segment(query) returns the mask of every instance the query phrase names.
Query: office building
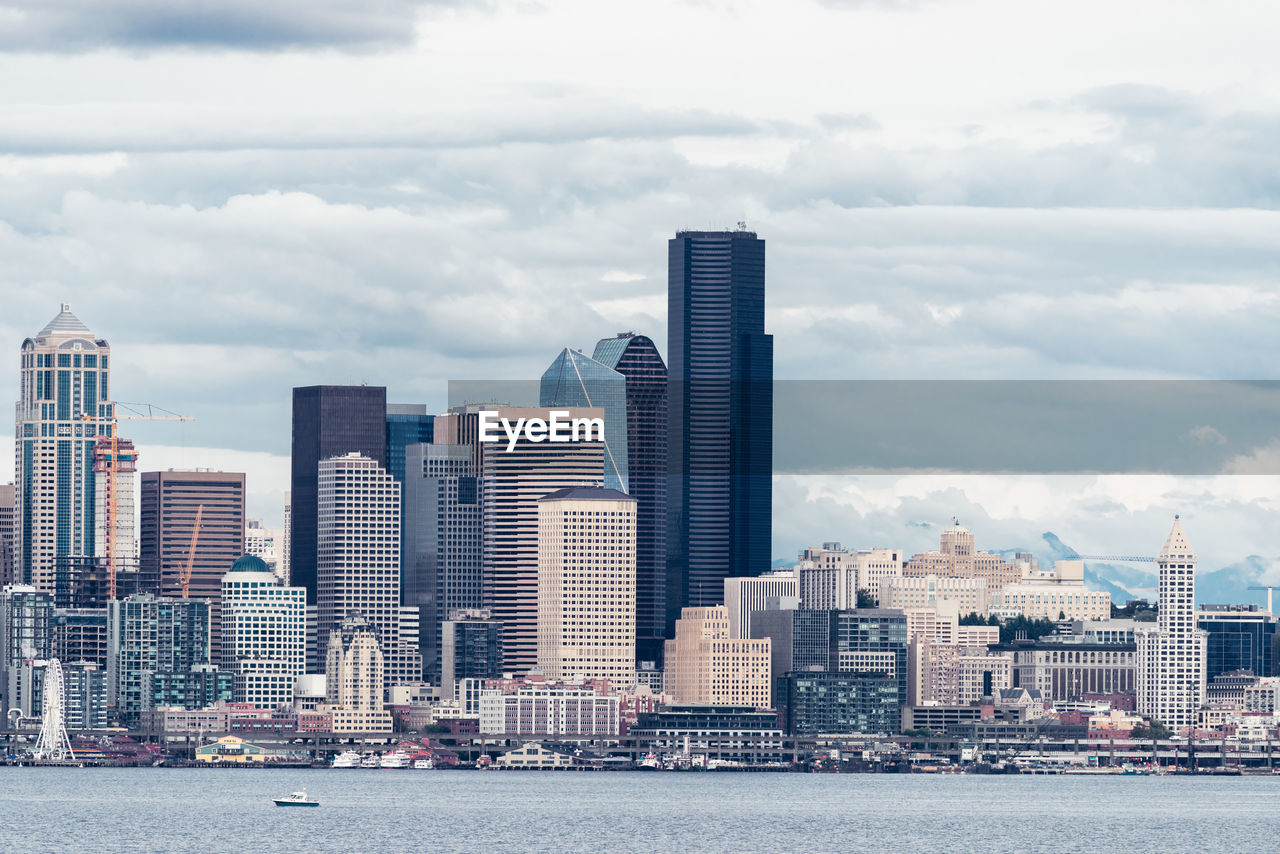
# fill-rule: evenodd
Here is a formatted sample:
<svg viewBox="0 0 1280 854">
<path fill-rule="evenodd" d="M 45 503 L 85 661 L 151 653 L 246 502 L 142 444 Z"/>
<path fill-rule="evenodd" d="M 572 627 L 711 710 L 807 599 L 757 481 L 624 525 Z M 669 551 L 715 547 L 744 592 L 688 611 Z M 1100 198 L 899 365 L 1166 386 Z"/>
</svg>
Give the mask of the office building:
<svg viewBox="0 0 1280 854">
<path fill-rule="evenodd" d="M 422 404 L 387 404 L 385 420 L 385 443 L 387 460 L 386 467 L 390 474 L 401 484 L 405 483 L 406 469 L 406 448 L 413 445 L 433 442 L 435 415 L 428 413 L 427 407 Z"/>
<path fill-rule="evenodd" d="M 479 730 L 485 735 L 515 735 L 583 737 L 594 736 L 606 738 L 617 737 L 620 733 L 620 703 L 618 695 L 602 695 L 589 688 L 560 685 L 531 684 L 522 686 L 511 694 L 488 689 L 479 697 Z"/>
<path fill-rule="evenodd" d="M 100 667 L 88 662 L 60 662 L 63 683 L 63 710 L 66 729 L 71 732 L 107 728 L 110 722 L 106 686 L 106 674 Z M 8 672 L 7 692 L 12 701 L 10 708 L 19 712 L 22 718 L 37 720 L 42 716 L 46 670 L 51 662 L 46 659 L 24 660 Z"/>
<path fill-rule="evenodd" d="M 510 450 L 507 441 L 478 443 L 481 463 L 484 604 L 504 626 L 504 670 L 520 675 L 527 673 L 537 663 L 538 591 L 538 500 L 556 490 L 603 482 L 603 445 L 602 441 L 532 442 L 523 432 Z M 515 424 L 521 419 L 550 419 L 548 409 L 497 406 L 494 417 Z M 570 408 L 562 419 L 604 419 L 603 408 Z"/>
<path fill-rule="evenodd" d="M 751 631 L 753 615 L 766 609 L 770 599 L 777 599 L 780 607 L 794 607 L 799 603 L 797 575 L 794 570 L 777 570 L 766 574 L 752 577 L 731 577 L 723 580 L 723 601 L 728 611 L 730 636 L 736 638 L 754 637 Z"/>
<path fill-rule="evenodd" d="M 1280 675 L 1277 665 L 1280 636 L 1277 632 L 1277 617 L 1255 605 L 1223 605 L 1208 604 L 1200 606 L 1196 616 L 1198 628 L 1206 632 L 1206 679 L 1210 680 L 1221 674 L 1239 670 L 1246 670 L 1259 677 L 1271 677 Z"/>
<path fill-rule="evenodd" d="M 823 610 L 843 610 L 857 607 L 859 589 L 873 597 L 878 596 L 880 581 L 901 577 L 903 566 L 901 550 L 881 547 L 868 550 L 855 551 L 843 549 L 839 542 L 827 542 L 821 547 L 808 548 L 801 552 L 795 570 L 802 607 Z"/>
<path fill-rule="evenodd" d="M 419 616 L 419 642 L 425 677 L 434 682 L 441 676 L 441 628 L 450 611 L 478 609 L 484 603 L 482 518 L 475 450 L 467 445 L 419 444 L 406 446 L 403 525 L 405 563 L 403 574 L 403 604 L 416 608 Z"/>
<path fill-rule="evenodd" d="M 1037 572 L 1022 580 L 992 591 L 989 596 L 991 612 L 1004 619 L 1022 616 L 1034 619 L 1096 621 L 1109 620 L 1111 612 L 1111 598 L 1109 593 L 1088 590 L 1083 577 L 1083 560 L 1062 560 L 1055 562 L 1052 572 Z"/>
<path fill-rule="evenodd" d="M 771 642 L 767 639 L 735 639 L 730 636 L 728 610 L 723 606 L 686 608 L 676 624 L 675 637 L 665 643 L 665 692 L 673 697 L 675 703 L 741 706 L 769 709 L 771 690 Z"/>
<path fill-rule="evenodd" d="M 1159 609 L 1156 627 L 1136 631 L 1136 668 L 1137 712 L 1160 721 L 1174 731 L 1194 725 L 1205 696 L 1207 633 L 1196 627 L 1194 607 L 1194 574 L 1196 556 L 1185 535 L 1179 519 L 1175 517 L 1173 526 L 1157 558 Z"/>
<path fill-rule="evenodd" d="M 210 605 L 207 600 L 157 597 L 149 593 L 140 593 L 108 604 L 108 658 L 107 662 L 108 700 L 127 722 L 135 722 L 140 712 L 151 707 L 153 675 L 159 673 L 188 673 L 198 666 L 210 664 Z"/>
<path fill-rule="evenodd" d="M 7 585 L 0 589 L 0 716 L 0 727 L 9 727 L 7 711 L 14 703 L 11 693 L 9 674 L 28 660 L 50 658 L 52 654 L 52 622 L 54 603 L 52 594 L 28 585 Z"/>
<path fill-rule="evenodd" d="M 880 583 L 877 597 L 880 607 L 894 609 L 935 608 L 941 604 L 951 603 L 963 614 L 976 613 L 984 617 L 988 612 L 989 605 L 987 580 L 980 578 L 927 575 L 884 578 Z"/>
<path fill-rule="evenodd" d="M 87 608 L 54 608 L 52 627 L 52 656 L 64 662 L 92 662 L 105 673 L 108 654 L 107 609 L 104 603 L 103 607 Z"/>
<path fill-rule="evenodd" d="M 611 488 L 571 487 L 553 492 L 539 499 L 537 663 L 546 679 L 600 679 L 627 690 L 635 686 L 635 563 L 636 499 Z"/>
<path fill-rule="evenodd" d="M 320 461 L 355 452 L 385 467 L 387 460 L 386 436 L 387 424 L 386 390 L 382 387 L 362 386 L 311 386 L 293 388 L 290 506 L 290 583 L 308 589 L 308 604 L 317 604 L 318 479 Z"/>
<path fill-rule="evenodd" d="M 272 709 L 292 704 L 294 682 L 305 673 L 306 643 L 306 593 L 305 588 L 282 586 L 265 561 L 255 556 L 245 555 L 234 562 L 222 581 L 221 605 L 222 639 L 219 668 L 234 676 L 234 702 L 250 704 L 257 708 Z"/>
<path fill-rule="evenodd" d="M 1013 656 L 1012 687 L 1037 690 L 1047 699 L 1054 702 L 1079 701 L 1087 695 L 1105 695 L 1134 694 L 1136 687 L 1136 648 L 1134 642 L 1097 643 L 1083 638 L 1073 643 L 1056 643 L 1042 639 L 1038 641 L 1025 641 L 991 648 Z"/>
<path fill-rule="evenodd" d="M 628 461 L 626 380 L 623 375 L 576 350 L 565 347 L 541 376 L 539 391 L 539 406 L 549 409 L 580 408 L 599 408 L 604 412 L 603 469 L 603 486 L 625 493 L 628 489 L 629 465 Z"/>
<path fill-rule="evenodd" d="M 910 577 L 924 577 L 932 575 L 944 578 L 968 578 L 985 580 L 989 591 L 1020 581 L 1027 573 L 1034 571 L 1034 561 L 1029 555 L 1021 554 L 1013 561 L 1007 561 L 999 554 L 976 550 L 974 534 L 955 521 L 952 527 L 941 533 L 939 550 L 914 555 L 905 563 L 902 575 Z"/>
<path fill-rule="evenodd" d="M 93 469 L 95 485 L 94 517 L 95 521 L 95 555 L 103 567 L 118 577 L 124 574 L 136 572 L 138 568 L 138 546 L 136 537 L 135 494 L 138 454 L 131 440 L 118 437 L 99 436 L 94 449 Z M 122 592 L 116 589 L 117 597 Z"/>
<path fill-rule="evenodd" d="M 667 424 L 667 368 L 654 343 L 647 336 L 626 332 L 597 342 L 592 357 L 598 362 L 616 371 L 625 378 L 628 477 L 626 491 L 637 500 L 637 603 L 636 628 L 637 660 L 660 662 L 665 638 L 667 570 L 666 566 Z"/>
<path fill-rule="evenodd" d="M 10 584 L 20 583 L 16 572 L 16 511 L 15 488 L 13 484 L 0 484 L 0 588 Z"/>
<path fill-rule="evenodd" d="M 140 592 L 154 592 L 163 597 L 207 599 L 211 609 L 211 651 L 216 662 L 220 647 L 220 604 L 222 576 L 233 562 L 245 552 L 245 477 L 244 473 L 204 470 L 169 470 L 142 473 L 140 511 Z"/>
<path fill-rule="evenodd" d="M 285 534 L 283 529 L 274 529 L 265 527 L 261 519 L 246 519 L 244 554 L 260 558 L 283 585 L 288 586 L 288 579 L 285 558 Z"/>
<path fill-rule="evenodd" d="M 440 690 L 443 697 L 458 699 L 458 685 L 465 680 L 475 682 L 502 677 L 503 626 L 499 621 L 494 620 L 487 609 L 465 609 L 450 612 L 442 623 L 441 668 Z"/>
<path fill-rule="evenodd" d="M 835 673 L 827 672 L 796 672 L 777 677 L 778 709 L 786 734 L 800 736 L 853 733 L 874 734 L 893 734 L 900 731 L 902 716 L 897 679 L 881 674 Z"/>
<path fill-rule="evenodd" d="M 22 341 L 20 356 L 20 388 L 15 427 L 16 580 L 53 593 L 59 563 L 94 561 L 96 549 L 94 452 L 98 437 L 112 435 L 115 415 L 109 392 L 110 346 L 95 335 L 63 304 L 58 315 L 33 337 Z"/>
<path fill-rule="evenodd" d="M 771 567 L 773 338 L 765 332 L 765 242 L 744 229 L 721 232 L 680 231 L 669 243 L 668 310 L 668 626 L 673 624 L 683 607 L 717 605 L 725 578 L 761 575 Z"/>
<path fill-rule="evenodd" d="M 320 657 L 328 660 L 324 646 L 334 629 L 349 615 L 362 614 L 376 634 L 390 684 L 420 681 L 422 668 L 417 636 L 406 636 L 402 630 L 400 560 L 400 487 L 380 463 L 355 452 L 319 461 L 318 474 L 317 627 Z"/>
<path fill-rule="evenodd" d="M 334 732 L 351 731 L 391 731 L 391 714 L 384 710 L 385 666 L 377 627 L 363 616 L 356 614 L 347 618 L 330 632 L 326 645 L 326 679 L 327 701 L 334 718 Z"/>
<path fill-rule="evenodd" d="M 830 656 L 827 670 L 834 672 L 881 673 L 896 680 L 898 684 L 898 701 L 900 706 L 906 704 L 908 695 L 908 653 L 906 616 L 902 611 L 886 609 L 859 609 L 830 612 L 831 626 Z"/>
<path fill-rule="evenodd" d="M 750 628 L 752 639 L 769 639 L 771 651 L 771 672 L 774 677 L 771 705 L 776 708 L 783 699 L 777 695 L 781 677 L 794 672 L 826 671 L 830 657 L 830 611 L 792 608 L 774 608 L 755 613 Z"/>
</svg>

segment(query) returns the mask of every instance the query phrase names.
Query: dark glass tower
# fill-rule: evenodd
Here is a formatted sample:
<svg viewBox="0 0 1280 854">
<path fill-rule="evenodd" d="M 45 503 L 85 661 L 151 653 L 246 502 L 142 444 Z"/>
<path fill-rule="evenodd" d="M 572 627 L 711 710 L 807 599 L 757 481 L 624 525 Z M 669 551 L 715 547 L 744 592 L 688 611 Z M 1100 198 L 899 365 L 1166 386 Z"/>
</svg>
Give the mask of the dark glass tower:
<svg viewBox="0 0 1280 854">
<path fill-rule="evenodd" d="M 597 342 L 593 360 L 611 368 L 625 378 L 628 478 L 628 491 L 637 501 L 636 561 L 637 565 L 636 617 L 636 660 L 661 662 L 666 624 L 666 398 L 667 368 L 655 345 L 648 337 L 628 332 Z"/>
<path fill-rule="evenodd" d="M 669 243 L 668 338 L 668 558 L 667 624 L 671 630 L 682 606 L 711 606 L 722 601 L 724 577 L 758 575 L 768 570 L 771 562 L 772 388 L 772 336 L 765 333 L 765 243 L 753 232 L 739 230 L 719 232 L 681 231 Z"/>
<path fill-rule="evenodd" d="M 405 450 L 408 445 L 433 442 L 434 415 L 428 414 L 427 407 L 421 404 L 388 404 L 386 410 L 386 437 L 387 469 L 402 486 L 405 482 L 406 460 Z"/>
<path fill-rule="evenodd" d="M 318 468 L 320 460 L 355 452 L 372 459 L 385 468 L 387 464 L 386 427 L 386 391 L 384 387 L 362 386 L 312 386 L 293 389 L 293 424 L 292 428 L 290 566 L 292 584 L 307 588 L 308 605 L 316 604 L 318 513 Z"/>
</svg>

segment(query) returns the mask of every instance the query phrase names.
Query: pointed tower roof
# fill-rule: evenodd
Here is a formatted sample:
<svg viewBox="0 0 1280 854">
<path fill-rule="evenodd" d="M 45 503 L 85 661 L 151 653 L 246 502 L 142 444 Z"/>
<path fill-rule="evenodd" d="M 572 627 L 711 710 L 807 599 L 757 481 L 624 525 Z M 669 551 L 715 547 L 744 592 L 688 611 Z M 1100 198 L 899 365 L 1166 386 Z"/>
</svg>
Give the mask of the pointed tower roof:
<svg viewBox="0 0 1280 854">
<path fill-rule="evenodd" d="M 81 336 L 92 339 L 93 335 L 90 329 L 71 312 L 70 305 L 63 303 L 60 311 L 40 332 L 37 337 L 42 338 L 52 336 Z"/>
<path fill-rule="evenodd" d="M 1194 550 L 1190 544 L 1181 525 L 1179 516 L 1175 516 L 1173 525 L 1166 539 L 1159 555 L 1159 559 L 1174 558 L 1180 558 L 1194 560 L 1195 556 Z"/>
</svg>

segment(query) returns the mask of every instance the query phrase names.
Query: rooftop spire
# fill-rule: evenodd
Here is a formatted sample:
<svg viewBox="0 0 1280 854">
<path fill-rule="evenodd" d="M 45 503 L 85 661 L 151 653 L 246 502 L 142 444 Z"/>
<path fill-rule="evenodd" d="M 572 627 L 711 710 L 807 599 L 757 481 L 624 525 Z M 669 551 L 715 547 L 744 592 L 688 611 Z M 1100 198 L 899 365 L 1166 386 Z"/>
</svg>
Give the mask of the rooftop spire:
<svg viewBox="0 0 1280 854">
<path fill-rule="evenodd" d="M 87 326 L 72 313 L 69 304 L 63 303 L 60 308 L 60 312 L 41 330 L 37 337 L 44 338 L 52 335 L 63 336 L 83 336 L 92 338 L 92 333 Z"/>
<path fill-rule="evenodd" d="M 1175 515 L 1173 524 L 1159 555 L 1160 559 L 1177 557 L 1195 560 L 1194 550 L 1190 544 L 1181 525 L 1180 516 Z"/>
</svg>

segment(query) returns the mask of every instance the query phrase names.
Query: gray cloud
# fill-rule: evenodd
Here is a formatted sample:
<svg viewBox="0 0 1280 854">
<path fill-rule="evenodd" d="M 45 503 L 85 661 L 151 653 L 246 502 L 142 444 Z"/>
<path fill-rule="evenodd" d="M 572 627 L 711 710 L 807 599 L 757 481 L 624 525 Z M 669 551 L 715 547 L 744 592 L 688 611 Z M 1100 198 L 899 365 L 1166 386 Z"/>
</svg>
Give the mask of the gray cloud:
<svg viewBox="0 0 1280 854">
<path fill-rule="evenodd" d="M 366 0 L 357 4 L 346 0 L 183 0 L 177 3 L 154 0 L 0 0 L 0 51 L 69 53 L 106 48 L 145 50 L 171 48 L 263 50 L 330 47 L 352 51 L 414 43 L 414 25 L 419 12 L 430 3 L 419 0 Z"/>
</svg>

